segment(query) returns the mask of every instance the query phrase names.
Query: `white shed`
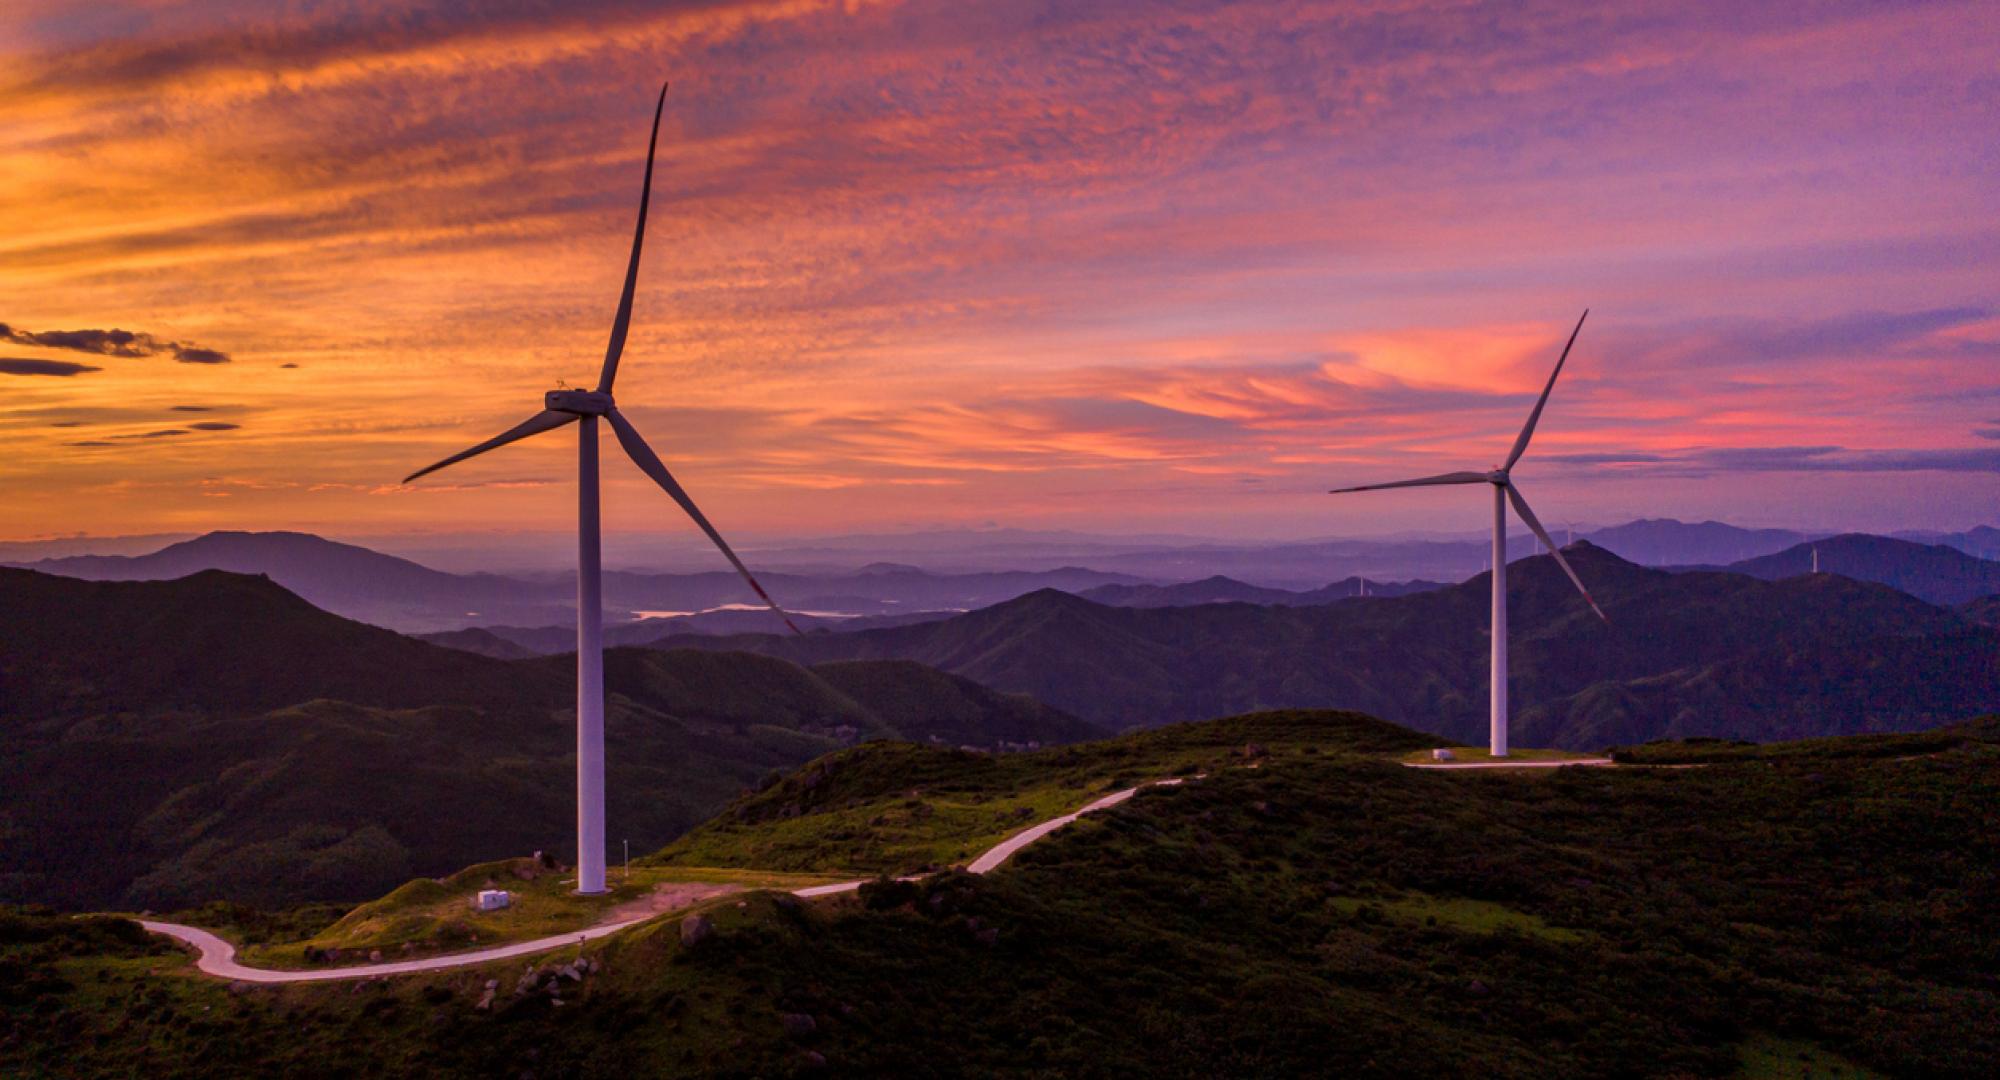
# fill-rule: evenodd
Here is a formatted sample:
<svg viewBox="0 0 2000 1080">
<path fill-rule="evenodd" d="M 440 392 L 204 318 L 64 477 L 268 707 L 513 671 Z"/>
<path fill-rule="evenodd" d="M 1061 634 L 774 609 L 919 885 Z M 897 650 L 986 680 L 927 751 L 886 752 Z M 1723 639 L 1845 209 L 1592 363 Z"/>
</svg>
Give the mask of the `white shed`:
<svg viewBox="0 0 2000 1080">
<path fill-rule="evenodd" d="M 477 911 L 490 911 L 502 909 L 509 907 L 511 903 L 511 894 L 508 890 L 481 890 L 477 895 L 474 906 Z"/>
</svg>

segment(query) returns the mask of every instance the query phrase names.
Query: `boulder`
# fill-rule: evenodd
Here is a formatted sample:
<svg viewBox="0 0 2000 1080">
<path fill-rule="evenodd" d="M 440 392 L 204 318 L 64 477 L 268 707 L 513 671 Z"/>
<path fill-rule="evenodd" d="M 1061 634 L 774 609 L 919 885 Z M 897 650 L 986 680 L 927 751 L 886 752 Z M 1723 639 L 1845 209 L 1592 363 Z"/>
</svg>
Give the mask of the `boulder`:
<svg viewBox="0 0 2000 1080">
<path fill-rule="evenodd" d="M 684 947 L 693 947 L 712 936 L 714 931 L 712 922 L 706 916 L 695 914 L 683 918 L 680 923 L 680 934 L 681 942 Z"/>
</svg>

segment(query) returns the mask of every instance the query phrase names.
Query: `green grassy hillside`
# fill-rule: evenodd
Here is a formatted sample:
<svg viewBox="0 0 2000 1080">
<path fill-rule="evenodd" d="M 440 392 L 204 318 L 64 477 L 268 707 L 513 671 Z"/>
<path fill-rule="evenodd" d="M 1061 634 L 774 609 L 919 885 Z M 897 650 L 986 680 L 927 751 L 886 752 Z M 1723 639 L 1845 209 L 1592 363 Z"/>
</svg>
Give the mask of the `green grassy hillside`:
<svg viewBox="0 0 2000 1080">
<path fill-rule="evenodd" d="M 963 863 L 1026 826 L 1075 810 L 1110 792 L 1165 778 L 1182 778 L 1274 760 L 1329 754 L 1398 754 L 1438 745 L 1440 740 L 1349 712 L 1287 710 L 1181 725 L 1049 750 L 997 756 L 903 743 L 872 743 L 830 755 L 753 794 L 739 798 L 710 821 L 643 861 L 652 866 L 736 867 L 837 874 L 901 874 Z"/>
<path fill-rule="evenodd" d="M 952 873 L 817 904 L 759 892 L 711 901 L 712 936 L 689 946 L 673 919 L 572 952 L 476 970 L 357 985 L 243 989 L 185 974 L 184 962 L 118 928 L 20 913 L 1 920 L 0 1053 L 22 1077 L 134 1071 L 156 1076 L 264 1073 L 597 1076 L 633 1075 L 1706 1077 L 1835 1075 L 1981 1078 L 2000 1071 L 2000 827 L 2000 750 L 1987 723 L 1950 741 L 1884 757 L 1879 741 L 1714 755 L 1705 767 L 1441 773 L 1399 767 L 1371 732 L 1334 718 L 1278 714 L 1172 730 L 1177 749 L 1120 740 L 1126 762 L 1151 768 L 1254 741 L 1268 754 L 1203 758 L 1205 778 L 1147 792 L 1058 832 L 984 878 Z M 778 823 L 816 812 L 818 793 L 867 799 L 892 778 L 856 766 L 802 786 L 821 761 L 736 807 Z M 927 757 L 931 787 L 968 783 L 973 771 L 949 754 Z M 1047 777 L 1078 764 L 1047 756 Z"/>
</svg>

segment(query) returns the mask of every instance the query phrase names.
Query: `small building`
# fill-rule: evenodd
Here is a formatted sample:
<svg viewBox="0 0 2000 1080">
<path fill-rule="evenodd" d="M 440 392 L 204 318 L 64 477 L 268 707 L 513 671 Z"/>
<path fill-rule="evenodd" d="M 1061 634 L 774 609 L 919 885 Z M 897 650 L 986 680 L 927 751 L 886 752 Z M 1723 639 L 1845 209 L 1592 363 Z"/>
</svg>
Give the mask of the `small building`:
<svg viewBox="0 0 2000 1080">
<path fill-rule="evenodd" d="M 1456 756 L 1452 750 L 1445 748 L 1437 748 L 1432 750 L 1431 755 L 1433 761 L 1444 762 L 1456 760 Z"/>
<path fill-rule="evenodd" d="M 508 890 L 490 889 L 482 890 L 478 893 L 474 903 L 475 910 L 482 911 L 492 911 L 508 908 L 511 903 L 511 894 Z"/>
</svg>

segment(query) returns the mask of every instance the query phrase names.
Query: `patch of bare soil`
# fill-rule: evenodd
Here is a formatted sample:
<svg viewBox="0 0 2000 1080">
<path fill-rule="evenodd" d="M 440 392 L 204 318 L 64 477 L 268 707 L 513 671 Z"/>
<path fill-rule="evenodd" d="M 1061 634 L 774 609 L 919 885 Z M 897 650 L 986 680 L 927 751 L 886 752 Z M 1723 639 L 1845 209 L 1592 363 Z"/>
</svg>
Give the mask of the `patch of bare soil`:
<svg viewBox="0 0 2000 1080">
<path fill-rule="evenodd" d="M 599 923 L 612 923 L 647 917 L 690 907 L 700 902 L 714 897 L 742 891 L 742 886 L 736 884 L 663 882 L 655 886 L 649 894 L 613 908 L 601 919 Z"/>
</svg>

